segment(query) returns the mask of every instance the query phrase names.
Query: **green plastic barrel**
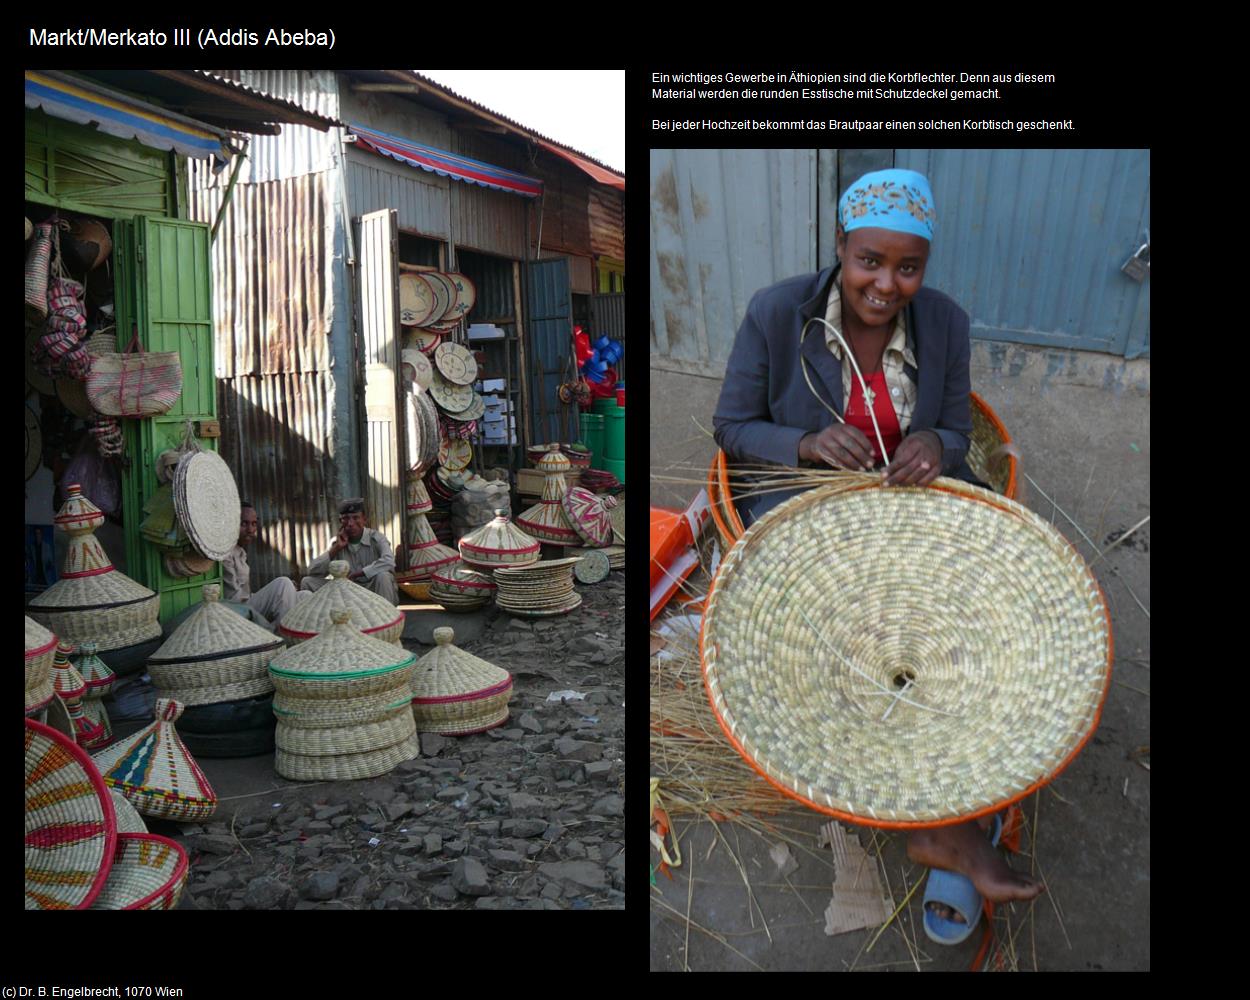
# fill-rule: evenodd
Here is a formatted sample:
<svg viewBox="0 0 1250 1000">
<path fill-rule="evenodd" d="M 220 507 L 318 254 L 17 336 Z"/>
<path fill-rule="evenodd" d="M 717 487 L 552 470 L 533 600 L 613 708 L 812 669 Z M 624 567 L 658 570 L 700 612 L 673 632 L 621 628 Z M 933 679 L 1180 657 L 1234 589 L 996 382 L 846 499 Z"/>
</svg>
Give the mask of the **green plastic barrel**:
<svg viewBox="0 0 1250 1000">
<path fill-rule="evenodd" d="M 596 398 L 592 405 L 592 412 L 606 415 L 619 408 L 614 395 L 613 396 Z"/>
<path fill-rule="evenodd" d="M 604 444 L 604 430 L 605 418 L 602 414 L 583 412 L 580 416 L 581 441 L 586 444 L 592 453 L 591 468 L 602 470 L 602 464 Z"/>
<path fill-rule="evenodd" d="M 625 460 L 625 408 L 616 407 L 605 414 L 604 457 L 609 460 L 620 461 Z"/>
<path fill-rule="evenodd" d="M 625 482 L 625 461 L 621 460 L 620 461 L 609 459 L 604 459 L 604 470 L 612 473 L 623 485 Z"/>
</svg>

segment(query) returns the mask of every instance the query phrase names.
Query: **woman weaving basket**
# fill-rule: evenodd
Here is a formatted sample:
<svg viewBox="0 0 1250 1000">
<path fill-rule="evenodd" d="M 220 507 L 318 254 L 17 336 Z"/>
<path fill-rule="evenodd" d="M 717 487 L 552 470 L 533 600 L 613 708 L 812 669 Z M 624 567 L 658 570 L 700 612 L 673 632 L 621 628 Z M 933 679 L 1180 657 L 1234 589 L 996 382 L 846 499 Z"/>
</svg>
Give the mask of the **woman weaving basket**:
<svg viewBox="0 0 1250 1000">
<path fill-rule="evenodd" d="M 715 439 L 732 462 L 781 465 L 822 464 L 857 471 L 881 470 L 887 486 L 927 486 L 942 474 L 982 485 L 965 462 L 971 433 L 969 317 L 952 299 L 938 291 L 922 287 L 936 218 L 928 179 L 914 171 L 891 169 L 867 174 L 851 185 L 839 201 L 836 237 L 838 264 L 821 272 L 789 279 L 754 294 L 736 337 L 714 419 Z M 995 818 L 910 833 L 908 857 L 933 868 L 926 893 L 926 930 L 935 941 L 953 944 L 966 938 L 979 917 L 982 896 L 998 902 L 1033 899 L 1043 888 L 1035 879 L 1013 872 L 995 849 L 1002 823 Z M 746 526 L 794 494 L 792 490 L 739 495 L 734 501 Z"/>
</svg>

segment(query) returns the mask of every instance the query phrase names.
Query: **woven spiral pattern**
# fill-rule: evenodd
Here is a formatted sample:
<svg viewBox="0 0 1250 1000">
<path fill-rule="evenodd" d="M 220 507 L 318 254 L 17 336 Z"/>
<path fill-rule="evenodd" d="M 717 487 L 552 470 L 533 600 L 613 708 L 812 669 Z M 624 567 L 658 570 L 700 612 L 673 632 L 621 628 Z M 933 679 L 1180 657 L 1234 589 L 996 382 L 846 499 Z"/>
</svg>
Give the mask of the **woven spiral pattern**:
<svg viewBox="0 0 1250 1000">
<path fill-rule="evenodd" d="M 109 789 L 115 812 L 118 833 L 148 833 L 147 827 L 142 818 L 122 794 L 114 789 Z"/>
<path fill-rule="evenodd" d="M 1112 636 L 1103 595 L 1083 561 L 1054 529 L 1022 506 L 983 490 L 945 479 L 930 489 L 838 488 L 812 490 L 787 501 L 756 523 L 726 558 L 708 600 L 701 643 L 707 693 L 722 726 L 747 761 L 784 792 L 826 813 L 873 826 L 936 826 L 985 815 L 1021 798 L 1058 774 L 1094 730 L 1109 681 Z M 891 697 L 909 683 L 905 696 L 924 708 Z"/>
<path fill-rule="evenodd" d="M 186 883 L 189 867 L 187 854 L 181 846 L 168 838 L 143 832 L 120 833 L 112 866 L 103 889 L 90 908 L 119 910 L 172 909 L 176 907 Z"/>
<path fill-rule="evenodd" d="M 173 485 L 174 500 L 179 519 L 197 550 L 205 556 L 215 560 L 225 559 L 237 542 L 241 505 L 236 482 L 226 462 L 213 452 L 196 452 L 182 459 L 175 470 Z"/>
<path fill-rule="evenodd" d="M 89 758 L 70 738 L 42 724 L 25 720 L 25 909 L 80 909 L 88 907 L 102 889 L 108 873 L 117 837 L 115 814 L 107 789 Z"/>
<path fill-rule="evenodd" d="M 358 753 L 318 756 L 293 753 L 278 749 L 275 753 L 275 768 L 279 774 L 293 780 L 351 780 L 378 776 L 387 773 L 400 763 L 418 757 L 420 750 L 415 728 L 413 734 L 401 743 L 381 749 Z"/>
</svg>

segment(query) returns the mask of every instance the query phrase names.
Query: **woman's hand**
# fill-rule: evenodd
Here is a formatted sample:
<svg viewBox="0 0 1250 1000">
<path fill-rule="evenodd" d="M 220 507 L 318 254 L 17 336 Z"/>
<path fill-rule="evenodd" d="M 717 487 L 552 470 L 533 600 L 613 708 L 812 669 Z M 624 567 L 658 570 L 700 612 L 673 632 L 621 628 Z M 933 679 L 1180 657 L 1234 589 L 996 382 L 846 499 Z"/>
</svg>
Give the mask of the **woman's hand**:
<svg viewBox="0 0 1250 1000">
<path fill-rule="evenodd" d="M 927 486 L 941 474 L 941 460 L 944 449 L 940 438 L 934 431 L 924 430 L 909 435 L 901 441 L 892 458 L 885 480 L 886 486 Z"/>
<path fill-rule="evenodd" d="M 846 424 L 836 423 L 819 432 L 808 433 L 799 442 L 799 458 L 804 461 L 823 462 L 829 465 L 854 471 L 871 471 L 875 461 L 872 446 L 867 437 L 858 429 Z"/>
</svg>

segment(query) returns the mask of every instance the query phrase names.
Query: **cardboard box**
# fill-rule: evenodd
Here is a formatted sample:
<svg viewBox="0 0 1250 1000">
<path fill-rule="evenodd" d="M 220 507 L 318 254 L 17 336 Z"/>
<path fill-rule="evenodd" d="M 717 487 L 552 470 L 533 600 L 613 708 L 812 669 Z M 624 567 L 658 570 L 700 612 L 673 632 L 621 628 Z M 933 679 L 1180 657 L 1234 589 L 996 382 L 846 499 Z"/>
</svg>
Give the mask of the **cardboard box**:
<svg viewBox="0 0 1250 1000">
<path fill-rule="evenodd" d="M 505 332 L 502 328 L 489 324 L 471 324 L 468 329 L 467 334 L 469 340 L 492 340 L 503 339 L 507 336 Z"/>
</svg>

